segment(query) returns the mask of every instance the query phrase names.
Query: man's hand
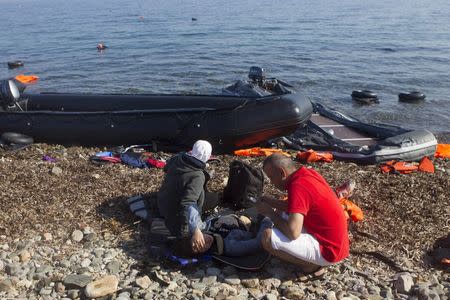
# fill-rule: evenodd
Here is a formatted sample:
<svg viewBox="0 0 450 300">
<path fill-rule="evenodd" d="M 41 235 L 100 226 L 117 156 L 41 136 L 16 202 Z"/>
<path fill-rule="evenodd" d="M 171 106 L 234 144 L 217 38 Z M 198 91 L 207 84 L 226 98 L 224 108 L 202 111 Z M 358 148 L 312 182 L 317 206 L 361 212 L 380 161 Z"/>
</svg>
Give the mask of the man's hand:
<svg viewBox="0 0 450 300">
<path fill-rule="evenodd" d="M 193 252 L 198 253 L 205 247 L 205 242 L 203 234 L 200 229 L 196 228 L 194 232 L 191 239 L 191 244 L 193 251 Z"/>
<path fill-rule="evenodd" d="M 258 212 L 259 213 L 267 217 L 271 218 L 271 215 L 272 217 L 274 211 L 272 207 L 266 203 L 261 201 L 258 201 L 256 204 L 256 208 Z"/>
</svg>

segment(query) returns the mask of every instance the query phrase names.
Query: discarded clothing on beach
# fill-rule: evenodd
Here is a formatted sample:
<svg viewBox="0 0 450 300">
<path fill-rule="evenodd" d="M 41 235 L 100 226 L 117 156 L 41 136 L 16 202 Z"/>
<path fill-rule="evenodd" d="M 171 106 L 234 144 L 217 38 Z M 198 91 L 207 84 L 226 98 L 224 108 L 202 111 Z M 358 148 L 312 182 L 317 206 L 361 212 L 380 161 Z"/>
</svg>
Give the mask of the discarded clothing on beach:
<svg viewBox="0 0 450 300">
<path fill-rule="evenodd" d="M 437 147 L 435 155 L 436 158 L 446 159 L 444 158 L 450 159 L 450 144 L 438 144 Z"/>
<path fill-rule="evenodd" d="M 160 160 L 153 158 L 151 153 L 146 152 L 138 153 L 131 151 L 124 152 L 120 153 L 116 153 L 111 151 L 106 151 L 104 152 L 99 152 L 93 156 L 90 157 L 91 162 L 98 164 L 111 163 L 122 163 L 131 167 L 140 168 L 164 168 L 166 163 L 164 160 Z"/>
<path fill-rule="evenodd" d="M 383 173 L 406 174 L 409 174 L 418 171 L 430 173 L 434 173 L 435 169 L 433 164 L 428 157 L 423 157 L 420 163 L 410 162 L 397 161 L 393 160 L 380 165 L 380 168 Z"/>
<path fill-rule="evenodd" d="M 279 153 L 283 154 L 287 156 L 290 156 L 290 154 L 281 150 L 282 149 L 269 148 L 253 147 L 255 148 L 242 149 L 234 151 L 234 155 L 239 156 L 257 157 L 262 156 L 266 156 L 264 157 L 270 156 L 270 155 L 275 153 Z"/>
<path fill-rule="evenodd" d="M 331 162 L 334 160 L 333 155 L 331 152 L 321 152 L 310 149 L 311 150 L 305 151 L 299 151 L 296 156 L 297 159 L 303 162 L 309 163 L 314 162 Z"/>
</svg>

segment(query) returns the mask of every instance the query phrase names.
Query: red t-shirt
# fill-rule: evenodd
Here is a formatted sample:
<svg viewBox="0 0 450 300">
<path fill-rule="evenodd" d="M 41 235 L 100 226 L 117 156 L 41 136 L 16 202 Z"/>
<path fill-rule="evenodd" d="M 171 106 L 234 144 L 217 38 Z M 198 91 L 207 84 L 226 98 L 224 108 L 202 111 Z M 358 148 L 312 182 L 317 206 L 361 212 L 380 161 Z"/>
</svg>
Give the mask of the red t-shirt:
<svg viewBox="0 0 450 300">
<path fill-rule="evenodd" d="M 341 260 L 348 256 L 349 252 L 349 242 L 346 219 L 343 210 L 335 193 L 321 175 L 314 170 L 302 167 L 292 174 L 288 180 L 287 184 L 288 198 L 288 213 L 301 213 L 304 217 L 303 227 L 318 240 L 322 256 L 328 261 L 333 263 Z"/>
</svg>

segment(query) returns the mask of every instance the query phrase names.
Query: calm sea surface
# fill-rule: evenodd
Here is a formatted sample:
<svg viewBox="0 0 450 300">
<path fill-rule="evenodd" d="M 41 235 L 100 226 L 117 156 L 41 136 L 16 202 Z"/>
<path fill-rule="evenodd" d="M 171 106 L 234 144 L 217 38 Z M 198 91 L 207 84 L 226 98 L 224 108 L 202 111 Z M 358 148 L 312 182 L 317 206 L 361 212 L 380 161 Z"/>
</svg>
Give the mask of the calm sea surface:
<svg viewBox="0 0 450 300">
<path fill-rule="evenodd" d="M 172 93 L 218 93 L 222 87 L 246 76 L 250 65 L 263 66 L 270 74 L 289 82 L 310 98 L 340 109 L 364 120 L 393 123 L 412 128 L 428 128 L 436 132 L 450 132 L 450 0 L 285 0 L 281 1 L 255 0 L 199 0 L 193 1 L 163 0 L 94 0 L 90 1 L 34 0 L 0 0 L 0 78 L 6 78 L 20 73 L 37 74 L 42 78 L 38 84 L 29 88 L 31 92 Z M 381 100 L 380 105 L 360 106 L 351 101 L 350 95 L 353 89 L 365 88 L 377 92 Z M 397 93 L 417 89 L 427 94 L 427 100 L 421 104 L 398 103 Z M 6 62 L 18 59 L 25 61 L 25 68 L 8 70 Z M 110 48 L 99 53 L 94 46 L 103 40 Z"/>
</svg>

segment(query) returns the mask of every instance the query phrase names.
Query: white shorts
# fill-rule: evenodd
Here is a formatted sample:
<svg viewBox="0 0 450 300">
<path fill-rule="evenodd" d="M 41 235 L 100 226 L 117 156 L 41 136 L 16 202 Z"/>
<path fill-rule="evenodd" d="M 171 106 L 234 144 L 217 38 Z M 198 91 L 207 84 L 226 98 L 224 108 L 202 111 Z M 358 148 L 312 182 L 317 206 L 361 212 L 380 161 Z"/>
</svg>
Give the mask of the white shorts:
<svg viewBox="0 0 450 300">
<path fill-rule="evenodd" d="M 295 240 L 291 240 L 286 237 L 282 232 L 275 228 L 272 229 L 271 244 L 273 249 L 282 251 L 287 253 L 301 260 L 317 265 L 322 266 L 327 266 L 332 264 L 324 259 L 320 251 L 320 247 L 318 241 L 303 228 L 303 229 L 299 237 Z"/>
</svg>

